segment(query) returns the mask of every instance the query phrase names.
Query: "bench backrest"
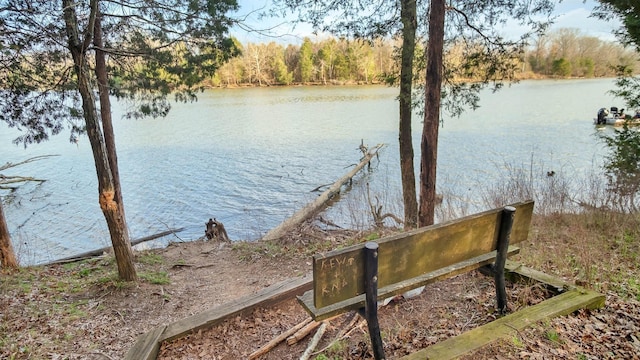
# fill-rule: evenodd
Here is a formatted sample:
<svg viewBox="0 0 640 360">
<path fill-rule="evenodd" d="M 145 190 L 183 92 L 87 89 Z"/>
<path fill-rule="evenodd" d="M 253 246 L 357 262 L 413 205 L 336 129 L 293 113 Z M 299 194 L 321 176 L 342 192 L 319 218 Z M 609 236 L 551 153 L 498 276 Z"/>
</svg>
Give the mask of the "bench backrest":
<svg viewBox="0 0 640 360">
<path fill-rule="evenodd" d="M 379 245 L 378 256 L 378 287 L 382 288 L 486 254 L 496 250 L 502 208 L 469 216 L 455 220 L 422 228 L 377 240 Z M 315 308 L 320 309 L 364 294 L 364 244 L 359 244 L 313 256 L 314 296 L 313 300 Z M 516 210 L 510 238 L 510 245 L 526 240 L 534 207 L 533 200 L 512 205 Z"/>
</svg>

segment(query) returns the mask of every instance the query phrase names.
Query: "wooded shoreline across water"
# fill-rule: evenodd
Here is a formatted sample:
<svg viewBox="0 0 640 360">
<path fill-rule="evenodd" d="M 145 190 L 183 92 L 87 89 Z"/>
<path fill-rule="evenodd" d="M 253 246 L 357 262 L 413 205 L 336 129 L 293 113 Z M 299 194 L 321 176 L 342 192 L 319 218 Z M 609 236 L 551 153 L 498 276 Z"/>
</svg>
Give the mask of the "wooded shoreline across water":
<svg viewBox="0 0 640 360">
<path fill-rule="evenodd" d="M 273 43 L 235 43 L 242 52 L 221 66 L 213 77 L 205 81 L 204 87 L 229 87 L 295 85 L 344 85 L 393 83 L 399 71 L 397 50 L 400 46 L 399 40 L 352 40 L 331 38 L 318 40 L 306 39 L 299 45 Z M 540 37 L 525 51 L 519 64 L 515 64 L 514 78 L 519 80 L 534 79 L 565 79 L 613 77 L 617 75 L 612 64 L 631 66 L 637 63 L 635 52 L 616 42 L 611 42 L 583 34 L 577 29 L 561 28 L 554 32 Z M 465 55 L 464 46 L 453 44 L 446 54 L 447 61 L 454 64 Z M 419 43 L 417 54 L 423 51 Z M 459 79 L 468 82 L 474 79 Z"/>
</svg>

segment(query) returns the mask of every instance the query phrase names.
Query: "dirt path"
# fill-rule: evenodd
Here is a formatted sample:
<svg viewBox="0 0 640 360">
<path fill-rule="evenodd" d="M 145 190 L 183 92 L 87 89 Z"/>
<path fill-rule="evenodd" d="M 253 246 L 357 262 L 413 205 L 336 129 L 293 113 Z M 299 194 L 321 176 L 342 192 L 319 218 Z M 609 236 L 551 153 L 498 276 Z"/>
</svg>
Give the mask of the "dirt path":
<svg viewBox="0 0 640 360">
<path fill-rule="evenodd" d="M 121 359 L 138 336 L 160 325 L 172 322 L 203 311 L 281 281 L 310 271 L 310 267 L 303 258 L 281 256 L 274 258 L 261 252 L 261 248 L 241 250 L 226 243 L 200 242 L 173 244 L 167 248 L 137 254 L 136 264 L 140 276 L 144 278 L 147 274 L 166 273 L 170 283 L 153 284 L 143 280 L 134 285 L 123 284 L 113 280 L 114 265 L 110 259 L 94 259 L 82 263 L 22 269 L 19 274 L 2 274 L 0 287 L 0 359 Z"/>
</svg>

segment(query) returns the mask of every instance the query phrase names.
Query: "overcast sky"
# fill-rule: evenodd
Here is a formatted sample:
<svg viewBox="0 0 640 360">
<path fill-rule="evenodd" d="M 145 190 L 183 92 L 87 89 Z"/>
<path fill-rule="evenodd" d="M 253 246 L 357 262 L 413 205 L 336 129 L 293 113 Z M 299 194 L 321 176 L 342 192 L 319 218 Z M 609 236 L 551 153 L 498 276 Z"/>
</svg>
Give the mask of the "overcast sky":
<svg viewBox="0 0 640 360">
<path fill-rule="evenodd" d="M 562 0 L 556 7 L 555 14 L 557 17 L 552 29 L 565 28 L 576 28 L 586 35 L 592 35 L 607 40 L 613 41 L 615 39 L 612 32 L 619 27 L 619 22 L 607 22 L 590 17 L 591 11 L 598 3 L 594 0 Z M 284 23 L 271 32 L 274 34 L 283 36 L 273 38 L 245 32 L 241 29 L 237 28 L 232 29 L 232 34 L 238 38 L 241 42 L 267 42 L 274 41 L 284 43 L 300 43 L 305 36 L 313 37 L 311 26 L 297 25 L 299 26 L 292 30 L 290 25 Z M 267 27 L 265 23 L 258 20 L 255 11 L 262 8 L 266 8 L 270 2 L 269 0 L 238 0 L 240 7 L 239 16 L 248 15 L 246 23 L 256 29 L 263 29 Z M 281 23 L 274 20 L 269 20 L 269 26 L 274 26 Z"/>
</svg>

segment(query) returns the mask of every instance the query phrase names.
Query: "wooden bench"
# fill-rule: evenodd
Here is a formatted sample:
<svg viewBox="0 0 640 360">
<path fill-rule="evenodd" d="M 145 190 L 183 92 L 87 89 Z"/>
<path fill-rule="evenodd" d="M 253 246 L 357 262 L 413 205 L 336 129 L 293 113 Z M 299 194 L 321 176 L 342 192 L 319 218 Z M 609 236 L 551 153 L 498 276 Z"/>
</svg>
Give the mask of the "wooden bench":
<svg viewBox="0 0 640 360">
<path fill-rule="evenodd" d="M 298 298 L 300 302 L 315 320 L 322 320 L 352 310 L 358 310 L 367 320 L 374 355 L 376 359 L 383 359 L 384 355 L 377 316 L 377 298 L 382 299 L 401 294 L 409 290 L 482 267 L 495 277 L 497 310 L 505 313 L 507 306 L 504 271 L 507 256 L 518 253 L 519 249 L 513 245 L 527 239 L 534 206 L 533 200 L 500 208 L 389 237 L 313 256 L 313 288 Z"/>
</svg>

